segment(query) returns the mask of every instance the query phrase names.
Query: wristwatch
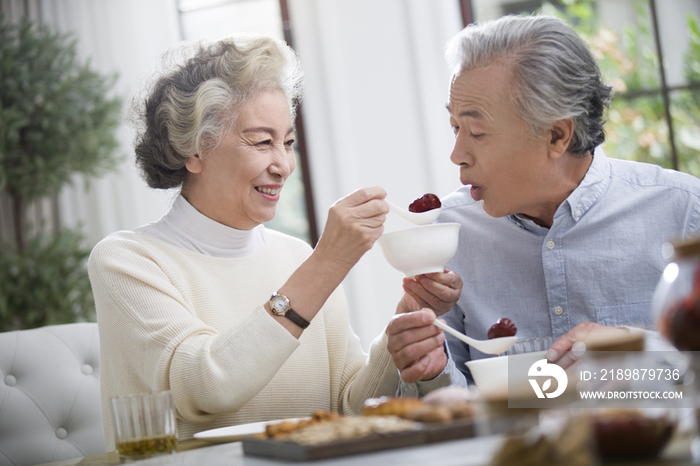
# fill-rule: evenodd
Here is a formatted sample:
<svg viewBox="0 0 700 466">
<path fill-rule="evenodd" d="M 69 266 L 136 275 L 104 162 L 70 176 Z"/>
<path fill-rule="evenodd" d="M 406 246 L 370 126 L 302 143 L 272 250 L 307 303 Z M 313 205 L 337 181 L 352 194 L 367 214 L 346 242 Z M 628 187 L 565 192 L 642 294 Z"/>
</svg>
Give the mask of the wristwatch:
<svg viewBox="0 0 700 466">
<path fill-rule="evenodd" d="M 303 329 L 305 329 L 311 324 L 291 308 L 289 298 L 276 292 L 272 294 L 269 302 L 271 310 L 276 316 L 284 316 Z"/>
</svg>

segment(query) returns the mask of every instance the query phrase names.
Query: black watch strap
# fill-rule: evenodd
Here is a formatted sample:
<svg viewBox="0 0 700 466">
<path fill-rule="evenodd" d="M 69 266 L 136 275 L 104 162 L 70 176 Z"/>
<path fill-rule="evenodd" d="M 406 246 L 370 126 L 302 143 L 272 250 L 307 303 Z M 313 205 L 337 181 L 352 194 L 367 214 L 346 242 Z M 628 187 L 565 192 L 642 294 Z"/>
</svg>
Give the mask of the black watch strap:
<svg viewBox="0 0 700 466">
<path fill-rule="evenodd" d="M 311 324 L 291 308 L 289 298 L 276 292 L 271 295 L 269 303 L 272 313 L 278 316 L 285 316 L 300 328 L 305 329 Z M 284 303 L 282 308 L 278 308 L 277 303 L 280 302 Z"/>
<path fill-rule="evenodd" d="M 286 312 L 284 316 L 303 329 L 305 329 L 311 324 L 291 308 L 289 308 Z"/>
</svg>

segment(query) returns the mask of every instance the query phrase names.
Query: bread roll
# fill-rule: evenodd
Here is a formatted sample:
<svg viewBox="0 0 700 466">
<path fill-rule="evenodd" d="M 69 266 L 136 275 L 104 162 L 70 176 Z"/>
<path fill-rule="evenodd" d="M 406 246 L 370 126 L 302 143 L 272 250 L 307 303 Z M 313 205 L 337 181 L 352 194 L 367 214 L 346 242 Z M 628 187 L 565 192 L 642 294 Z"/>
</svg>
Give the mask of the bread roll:
<svg viewBox="0 0 700 466">
<path fill-rule="evenodd" d="M 365 400 L 363 411 L 363 415 L 368 416 L 384 416 L 391 415 L 404 417 L 412 410 L 425 404 L 420 399 L 409 397 L 381 397 L 379 398 L 373 398 Z"/>
</svg>

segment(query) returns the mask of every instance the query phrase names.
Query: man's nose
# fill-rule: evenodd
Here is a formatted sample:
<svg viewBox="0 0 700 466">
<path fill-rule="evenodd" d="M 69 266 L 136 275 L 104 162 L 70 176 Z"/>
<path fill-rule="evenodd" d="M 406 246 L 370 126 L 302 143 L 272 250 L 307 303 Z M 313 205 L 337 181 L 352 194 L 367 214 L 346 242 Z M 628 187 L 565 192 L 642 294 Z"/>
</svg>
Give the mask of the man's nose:
<svg viewBox="0 0 700 466">
<path fill-rule="evenodd" d="M 465 137 L 457 135 L 455 139 L 455 143 L 451 154 L 450 159 L 453 163 L 460 166 L 465 165 L 469 166 L 473 163 L 473 159 L 470 151 Z"/>
</svg>

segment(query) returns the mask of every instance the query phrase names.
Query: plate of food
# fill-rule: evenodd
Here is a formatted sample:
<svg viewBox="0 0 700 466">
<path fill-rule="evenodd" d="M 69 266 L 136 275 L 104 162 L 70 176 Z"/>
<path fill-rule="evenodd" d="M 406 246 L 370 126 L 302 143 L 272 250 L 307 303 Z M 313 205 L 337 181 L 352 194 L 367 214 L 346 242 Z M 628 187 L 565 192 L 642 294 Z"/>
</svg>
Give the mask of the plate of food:
<svg viewBox="0 0 700 466">
<path fill-rule="evenodd" d="M 310 419 L 310 417 L 305 417 L 301 418 L 294 418 L 265 421 L 251 423 L 225 427 L 212 429 L 193 434 L 195 439 L 216 443 L 232 442 L 240 440 L 245 437 L 257 434 L 262 434 L 266 432 L 267 426 L 289 423 L 297 423 L 301 421 Z"/>
<path fill-rule="evenodd" d="M 331 458 L 473 437 L 476 435 L 476 425 L 471 403 L 471 392 L 463 387 L 443 387 L 432 392 L 421 399 L 408 397 L 387 397 L 371 398 L 365 401 L 362 415 L 347 416 L 321 411 L 313 412 L 311 421 L 295 424 L 290 422 L 268 427 L 265 433 L 242 438 L 242 446 L 245 455 L 259 456 L 290 461 L 308 461 Z"/>
</svg>

